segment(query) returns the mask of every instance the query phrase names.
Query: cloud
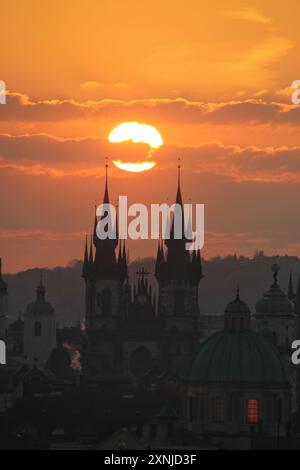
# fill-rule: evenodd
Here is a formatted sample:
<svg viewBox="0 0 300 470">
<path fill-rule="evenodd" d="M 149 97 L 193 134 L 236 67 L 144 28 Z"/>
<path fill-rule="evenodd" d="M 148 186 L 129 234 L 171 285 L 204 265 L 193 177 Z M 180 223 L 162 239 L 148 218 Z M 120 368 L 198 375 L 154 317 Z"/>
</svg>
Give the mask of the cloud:
<svg viewBox="0 0 300 470">
<path fill-rule="evenodd" d="M 58 138 L 48 135 L 26 135 L 20 136 L 0 135 L 0 168 L 5 169 L 9 168 L 27 174 L 39 176 L 43 174 L 55 177 L 71 176 L 96 177 L 103 175 L 103 168 L 106 155 L 110 155 L 111 160 L 141 161 L 146 158 L 149 150 L 147 145 L 127 143 L 113 144 L 104 139 L 100 139 L 92 137 L 82 138 Z M 271 147 L 261 148 L 254 146 L 243 147 L 235 145 L 226 145 L 221 142 L 208 142 L 193 146 L 181 146 L 173 144 L 167 144 L 153 152 L 153 160 L 158 163 L 156 171 L 174 166 L 174 155 L 181 155 L 186 169 L 198 173 L 204 173 L 224 176 L 232 180 L 242 182 L 248 181 L 267 182 L 293 182 L 300 183 L 300 147 Z"/>
<path fill-rule="evenodd" d="M 85 231 L 79 232 L 64 232 L 45 230 L 40 230 L 36 229 L 28 230 L 21 229 L 11 230 L 2 227 L 0 230 L 0 240 L 5 240 L 9 241 L 13 239 L 14 240 L 28 240 L 59 241 L 82 240 L 85 235 Z"/>
<path fill-rule="evenodd" d="M 114 85 L 115 88 L 119 89 L 123 89 L 127 90 L 131 88 L 130 85 L 124 82 L 116 82 Z"/>
<path fill-rule="evenodd" d="M 98 90 L 102 88 L 103 84 L 97 81 L 86 81 L 80 85 L 82 89 L 90 91 L 91 90 Z"/>
<path fill-rule="evenodd" d="M 264 24 L 268 24 L 272 23 L 272 19 L 263 15 L 256 10 L 258 9 L 251 7 L 243 7 L 238 9 L 232 10 L 227 10 L 220 12 L 221 15 L 230 18 L 234 19 L 238 19 Z"/>
<path fill-rule="evenodd" d="M 94 120 L 98 118 L 120 120 L 134 120 L 160 123 L 176 123 L 182 125 L 200 125 L 205 123 L 216 124 L 274 124 L 279 125 L 284 124 L 300 126 L 300 106 L 275 102 L 268 102 L 258 98 L 247 100 L 238 100 L 222 103 L 213 103 L 194 101 L 181 98 L 172 99 L 166 98 L 131 100 L 102 99 L 79 102 L 72 100 L 33 101 L 28 96 L 18 93 L 8 93 L 6 106 L 0 106 L 0 122 L 17 122 L 26 123 L 70 121 L 83 120 Z"/>
</svg>

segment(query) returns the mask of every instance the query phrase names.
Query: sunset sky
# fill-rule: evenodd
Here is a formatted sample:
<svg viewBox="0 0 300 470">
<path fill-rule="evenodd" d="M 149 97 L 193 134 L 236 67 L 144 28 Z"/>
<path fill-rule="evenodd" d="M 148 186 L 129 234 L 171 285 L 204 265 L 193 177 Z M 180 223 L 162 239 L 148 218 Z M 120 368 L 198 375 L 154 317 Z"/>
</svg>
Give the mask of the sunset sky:
<svg viewBox="0 0 300 470">
<path fill-rule="evenodd" d="M 182 188 L 185 202 L 205 203 L 205 257 L 232 253 L 252 255 L 257 248 L 269 253 L 300 255 L 300 106 L 291 104 L 291 83 L 300 78 L 300 5 L 298 1 L 257 0 L 252 2 L 232 1 L 202 2 L 198 0 L 175 1 L 99 0 L 12 0 L 1 3 L 1 55 L 0 80 L 7 82 L 7 105 L 0 105 L 0 183 L 1 187 L 0 214 L 0 251 L 6 271 L 12 272 L 32 267 L 64 265 L 73 259 L 82 257 L 85 234 L 91 230 L 95 200 L 102 201 L 105 158 L 135 162 L 146 159 L 150 148 L 145 144 L 113 144 L 108 141 L 108 134 L 118 124 L 127 120 L 151 124 L 163 136 L 164 144 L 152 153 L 157 167 L 142 173 L 128 173 L 109 165 L 109 184 L 112 203 L 120 193 L 128 195 L 130 202 L 172 202 L 175 196 L 178 156 L 182 163 Z M 130 243 L 130 258 L 155 254 L 156 242 Z"/>
</svg>

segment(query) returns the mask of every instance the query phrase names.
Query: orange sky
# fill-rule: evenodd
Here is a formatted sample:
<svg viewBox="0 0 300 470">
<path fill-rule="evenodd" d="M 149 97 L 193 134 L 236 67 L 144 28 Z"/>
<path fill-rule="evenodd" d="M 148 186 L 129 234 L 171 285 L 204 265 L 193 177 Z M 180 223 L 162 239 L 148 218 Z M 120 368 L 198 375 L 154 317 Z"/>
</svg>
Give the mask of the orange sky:
<svg viewBox="0 0 300 470">
<path fill-rule="evenodd" d="M 300 123 L 300 107 L 291 104 L 291 83 L 300 77 L 299 62 L 300 40 L 299 17 L 300 7 L 297 1 L 227 1 L 204 2 L 194 1 L 147 1 L 12 0 L 1 5 L 1 66 L 0 79 L 5 81 L 9 92 L 6 105 L 0 105 L 0 182 L 2 190 L 0 204 L 0 251 L 7 272 L 37 266 L 56 266 L 82 256 L 83 235 L 91 228 L 94 200 L 102 198 L 104 157 L 135 161 L 146 158 L 148 147 L 141 144 L 110 144 L 107 140 L 108 133 L 117 123 L 134 120 L 151 124 L 163 135 L 164 145 L 153 153 L 157 168 L 141 174 L 128 174 L 114 168 L 110 169 L 111 198 L 115 201 L 119 193 L 128 195 L 132 202 L 161 202 L 174 199 L 177 157 L 182 156 L 184 199 L 206 203 L 206 225 L 205 256 L 235 252 L 250 255 L 258 248 L 270 253 L 286 253 L 299 255 Z M 131 243 L 131 258 L 155 253 L 155 243 Z"/>
</svg>

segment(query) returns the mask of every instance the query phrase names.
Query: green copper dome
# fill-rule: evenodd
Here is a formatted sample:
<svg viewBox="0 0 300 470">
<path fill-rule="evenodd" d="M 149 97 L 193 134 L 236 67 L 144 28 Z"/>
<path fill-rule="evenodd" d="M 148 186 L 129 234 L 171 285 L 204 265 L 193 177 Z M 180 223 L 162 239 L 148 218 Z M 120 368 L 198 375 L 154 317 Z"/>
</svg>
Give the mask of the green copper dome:
<svg viewBox="0 0 300 470">
<path fill-rule="evenodd" d="M 276 286 L 273 285 L 263 296 L 263 298 L 257 302 L 256 307 L 256 313 L 261 314 L 293 314 L 293 306 L 292 302 L 288 299 L 287 295 L 282 291 L 278 285 Z"/>
<path fill-rule="evenodd" d="M 284 367 L 278 354 L 273 345 L 251 330 L 246 329 L 241 331 L 224 330 L 212 336 L 201 345 L 198 352 L 193 359 L 189 375 L 189 382 L 220 383 L 283 383 L 287 382 Z"/>
</svg>

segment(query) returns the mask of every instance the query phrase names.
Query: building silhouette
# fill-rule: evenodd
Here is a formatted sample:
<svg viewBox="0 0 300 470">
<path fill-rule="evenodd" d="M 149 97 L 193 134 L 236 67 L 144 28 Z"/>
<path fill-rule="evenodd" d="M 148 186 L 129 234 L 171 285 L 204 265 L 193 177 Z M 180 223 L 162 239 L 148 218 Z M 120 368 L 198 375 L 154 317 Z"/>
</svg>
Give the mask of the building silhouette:
<svg viewBox="0 0 300 470">
<path fill-rule="evenodd" d="M 86 325 L 89 342 L 85 357 L 84 370 L 88 375 L 107 374 L 123 371 L 141 375 L 157 364 L 180 376 L 184 375 L 187 367 L 198 345 L 200 336 L 200 318 L 198 288 L 202 275 L 200 251 L 191 253 L 185 249 L 186 238 L 175 239 L 174 220 L 171 225 L 169 240 L 159 240 L 155 268 L 155 276 L 158 283 L 158 300 L 153 294 L 147 280 L 148 274 L 143 269 L 138 272 L 138 284 L 133 289 L 129 282 L 125 242 L 118 239 L 118 227 L 116 227 L 116 239 L 107 238 L 101 241 L 97 236 L 96 231 L 98 220 L 95 216 L 94 230 L 89 249 L 86 242 L 83 265 L 83 276 L 86 286 Z M 180 167 L 179 165 L 177 192 L 175 202 L 183 208 L 180 181 Z M 103 203 L 109 204 L 107 167 Z"/>
<path fill-rule="evenodd" d="M 225 312 L 212 315 L 200 313 L 199 285 L 203 276 L 200 251 L 186 251 L 187 238 L 176 239 L 174 221 L 170 220 L 170 238 L 159 237 L 154 272 L 150 273 L 141 266 L 137 272 L 137 283 L 131 286 L 128 273 L 128 255 L 125 241 L 119 238 L 117 221 L 112 220 L 117 238 L 98 239 L 96 228 L 100 218 L 95 216 L 92 236 L 85 244 L 82 274 L 85 284 L 85 331 L 75 326 L 67 332 L 68 348 L 64 342 L 65 332 L 57 330 L 55 309 L 46 300 L 46 291 L 42 276 L 36 290 L 36 300 L 28 305 L 22 322 L 21 317 L 7 329 L 7 284 L 3 281 L 0 268 L 0 332 L 7 341 L 11 364 L 15 369 L 22 364 L 21 369 L 5 378 L 5 387 L 0 399 L 5 405 L 5 410 L 12 406 L 14 399 L 37 394 L 66 393 L 72 389 L 75 408 L 70 415 L 71 429 L 78 416 L 79 402 L 85 404 L 91 390 L 97 384 L 97 398 L 93 398 L 101 420 L 116 433 L 99 444 L 98 448 L 120 442 L 137 447 L 181 445 L 188 442 L 197 444 L 200 436 L 205 447 L 207 435 L 211 439 L 208 444 L 234 448 L 244 445 L 240 438 L 252 439 L 258 436 L 275 440 L 290 437 L 292 417 L 299 408 L 299 382 L 297 368 L 291 364 L 291 343 L 300 335 L 300 281 L 296 290 L 291 275 L 287 294 L 281 289 L 278 279 L 280 266 L 273 264 L 273 283 L 258 301 L 252 317 L 249 307 L 240 297 L 239 288 L 234 300 L 227 305 Z M 179 165 L 175 203 L 183 208 Z M 127 430 L 120 431 L 120 425 L 125 421 L 131 422 L 134 413 L 135 437 Z M 110 204 L 107 165 L 103 202 Z M 153 290 L 150 275 L 155 277 L 157 284 L 157 294 Z M 156 397 L 159 401 L 160 410 L 154 410 Z M 87 425 L 92 425 L 94 416 L 91 412 Z M 85 422 L 88 411 L 84 411 L 81 417 Z M 113 412 L 112 399 L 119 412 Z M 124 401 L 128 400 L 128 409 L 124 410 Z M 10 396 L 14 382 L 14 398 Z M 122 394 L 124 389 L 130 389 L 130 393 Z M 24 330 L 23 344 L 19 339 Z M 143 401 L 139 401 L 139 393 L 143 394 Z M 145 404 L 151 402 L 151 411 Z M 103 217 L 112 217 L 108 212 Z M 151 395 L 155 389 L 155 398 Z"/>
<path fill-rule="evenodd" d="M 203 434 L 241 436 L 257 432 L 270 436 L 285 435 L 290 427 L 291 413 L 291 386 L 288 381 L 285 368 L 279 352 L 273 344 L 262 336 L 251 329 L 250 310 L 247 304 L 241 300 L 238 291 L 236 299 L 228 304 L 225 310 L 223 330 L 213 335 L 202 344 L 192 362 L 187 381 L 187 391 L 184 412 L 186 420 L 189 424 L 189 429 Z"/>
<path fill-rule="evenodd" d="M 56 316 L 53 308 L 51 304 L 45 299 L 46 291 L 41 273 L 40 282 L 36 290 L 36 300 L 28 305 L 24 317 L 24 359 L 27 365 L 43 368 L 46 364 L 51 352 L 56 345 Z"/>
</svg>

